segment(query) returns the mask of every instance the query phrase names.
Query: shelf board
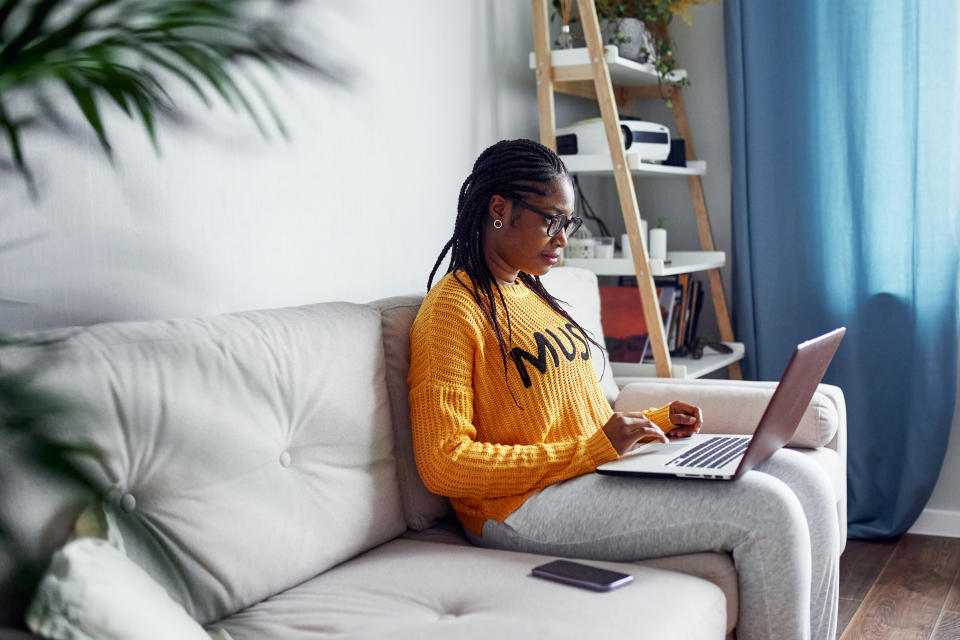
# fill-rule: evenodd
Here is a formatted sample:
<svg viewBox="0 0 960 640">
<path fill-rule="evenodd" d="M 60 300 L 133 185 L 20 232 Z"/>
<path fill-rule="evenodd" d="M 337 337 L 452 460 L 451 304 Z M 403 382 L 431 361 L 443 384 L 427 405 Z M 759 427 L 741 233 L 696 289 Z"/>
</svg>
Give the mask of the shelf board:
<svg viewBox="0 0 960 640">
<path fill-rule="evenodd" d="M 604 56 L 609 69 L 613 85 L 618 86 L 646 86 L 658 84 L 658 75 L 651 64 L 644 64 L 619 56 L 617 46 L 607 44 L 604 48 Z M 587 47 L 570 49 L 555 49 L 551 51 L 551 66 L 556 67 L 576 67 L 590 64 L 589 53 Z M 684 70 L 675 70 L 666 78 L 664 82 L 676 82 L 686 77 L 688 73 Z M 536 66 L 536 55 L 532 51 L 529 55 L 529 67 L 534 70 Z"/>
<path fill-rule="evenodd" d="M 673 166 L 646 162 L 642 161 L 639 154 L 627 152 L 626 156 L 628 166 L 631 172 L 641 176 L 646 175 L 704 175 L 706 171 L 706 162 L 701 160 L 689 161 L 685 167 Z M 572 173 L 612 173 L 613 167 L 609 154 L 569 154 L 560 156 L 568 170 Z"/>
<path fill-rule="evenodd" d="M 651 276 L 665 276 L 702 271 L 723 267 L 725 263 L 725 252 L 679 251 L 667 253 L 670 264 L 665 264 L 663 260 L 649 259 Z M 611 259 L 564 259 L 564 266 L 584 268 L 598 275 L 609 276 L 631 276 L 636 275 L 633 260 L 621 257 L 615 257 Z"/>
<path fill-rule="evenodd" d="M 708 347 L 704 349 L 703 357 L 699 359 L 671 357 L 674 378 L 698 378 L 743 359 L 745 352 L 743 343 L 731 342 L 724 342 L 734 350 L 729 354 L 719 354 Z M 611 362 L 612 370 L 617 384 L 621 386 L 630 382 L 632 378 L 647 378 L 656 377 L 655 365 L 652 360 L 641 363 L 633 363 Z"/>
</svg>

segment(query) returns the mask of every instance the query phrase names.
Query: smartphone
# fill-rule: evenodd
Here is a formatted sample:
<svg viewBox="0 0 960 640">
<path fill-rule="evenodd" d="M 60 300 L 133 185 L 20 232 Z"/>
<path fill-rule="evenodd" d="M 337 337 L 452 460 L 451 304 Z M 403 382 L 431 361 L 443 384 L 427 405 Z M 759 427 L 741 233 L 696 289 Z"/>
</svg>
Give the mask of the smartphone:
<svg viewBox="0 0 960 640">
<path fill-rule="evenodd" d="M 537 577 L 556 581 L 597 591 L 609 591 L 628 584 L 634 580 L 632 575 L 609 570 L 565 560 L 556 560 L 531 569 L 531 574 Z"/>
</svg>

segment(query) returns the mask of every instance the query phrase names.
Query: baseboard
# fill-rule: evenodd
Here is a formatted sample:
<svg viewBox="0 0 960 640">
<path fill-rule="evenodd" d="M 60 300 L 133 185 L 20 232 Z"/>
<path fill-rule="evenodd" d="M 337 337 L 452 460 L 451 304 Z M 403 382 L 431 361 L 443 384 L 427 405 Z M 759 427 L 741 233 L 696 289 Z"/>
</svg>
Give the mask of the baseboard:
<svg viewBox="0 0 960 640">
<path fill-rule="evenodd" d="M 926 508 L 920 515 L 908 532 L 914 534 L 931 535 L 960 538 L 960 511 L 956 511 Z"/>
</svg>

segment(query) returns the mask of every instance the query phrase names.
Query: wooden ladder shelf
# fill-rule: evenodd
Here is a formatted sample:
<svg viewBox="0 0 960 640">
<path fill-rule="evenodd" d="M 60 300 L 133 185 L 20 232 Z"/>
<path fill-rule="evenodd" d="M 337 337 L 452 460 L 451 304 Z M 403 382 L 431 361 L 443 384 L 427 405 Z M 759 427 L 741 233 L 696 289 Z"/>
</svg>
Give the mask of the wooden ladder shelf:
<svg viewBox="0 0 960 640">
<path fill-rule="evenodd" d="M 541 143 L 556 151 L 555 94 L 559 92 L 597 100 L 604 125 L 617 191 L 630 246 L 644 316 L 652 347 L 657 377 L 673 377 L 674 373 L 645 242 L 641 237 L 640 213 L 633 179 L 620 133 L 618 108 L 625 107 L 631 100 L 669 97 L 672 101 L 678 136 L 686 141 L 687 160 L 695 160 L 696 156 L 682 89 L 678 87 L 661 87 L 657 85 L 625 86 L 614 85 L 606 59 L 594 0 L 577 0 L 589 57 L 589 64 L 552 67 L 548 0 L 532 0 L 535 66 Z M 716 251 L 700 175 L 686 175 L 702 249 L 706 251 Z M 722 341 L 731 343 L 734 339 L 719 268 L 708 269 L 710 288 Z M 727 365 L 730 379 L 743 379 L 738 361 Z"/>
</svg>

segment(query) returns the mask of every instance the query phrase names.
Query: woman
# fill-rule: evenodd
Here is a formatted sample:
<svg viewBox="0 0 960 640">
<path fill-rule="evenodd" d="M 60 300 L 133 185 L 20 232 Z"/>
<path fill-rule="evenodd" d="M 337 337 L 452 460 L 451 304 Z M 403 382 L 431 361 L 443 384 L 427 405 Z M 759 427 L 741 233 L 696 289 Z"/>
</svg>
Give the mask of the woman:
<svg viewBox="0 0 960 640">
<path fill-rule="evenodd" d="M 500 142 L 483 151 L 461 189 L 454 234 L 441 253 L 427 283 L 429 291 L 411 330 L 410 405 L 416 459 L 420 475 L 429 490 L 449 498 L 471 541 L 480 546 L 558 556 L 625 561 L 703 551 L 729 551 L 737 565 L 740 591 L 738 638 L 834 638 L 838 590 L 838 530 L 831 488 L 816 465 L 795 451 L 781 450 L 753 472 L 732 483 L 689 480 L 621 478 L 591 474 L 598 465 L 618 457 L 640 441 L 687 436 L 701 429 L 701 410 L 679 401 L 640 413 L 613 413 L 600 388 L 587 344 L 594 341 L 539 283 L 581 222 L 575 215 L 572 182 L 561 160 L 549 149 L 529 139 Z M 448 250 L 452 256 L 447 274 L 431 288 L 433 278 Z"/>
</svg>

